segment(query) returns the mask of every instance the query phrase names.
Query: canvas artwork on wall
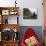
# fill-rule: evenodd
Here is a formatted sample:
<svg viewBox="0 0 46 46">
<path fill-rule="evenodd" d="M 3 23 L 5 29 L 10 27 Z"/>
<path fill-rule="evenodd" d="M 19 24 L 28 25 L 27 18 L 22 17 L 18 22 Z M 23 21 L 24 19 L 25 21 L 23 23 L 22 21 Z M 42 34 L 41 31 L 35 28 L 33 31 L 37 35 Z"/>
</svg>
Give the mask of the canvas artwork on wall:
<svg viewBox="0 0 46 46">
<path fill-rule="evenodd" d="M 23 19 L 37 19 L 38 13 L 36 8 L 23 8 Z"/>
</svg>

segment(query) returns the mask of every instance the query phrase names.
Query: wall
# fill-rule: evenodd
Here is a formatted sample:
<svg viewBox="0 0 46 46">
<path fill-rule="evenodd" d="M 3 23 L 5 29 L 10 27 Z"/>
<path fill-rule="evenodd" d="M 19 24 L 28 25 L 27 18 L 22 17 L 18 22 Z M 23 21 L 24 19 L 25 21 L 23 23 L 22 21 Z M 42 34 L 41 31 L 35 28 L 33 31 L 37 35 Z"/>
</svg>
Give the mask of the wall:
<svg viewBox="0 0 46 46">
<path fill-rule="evenodd" d="M 36 20 L 30 20 L 32 19 L 28 20 L 23 20 L 22 10 L 20 11 L 21 15 L 20 18 L 21 22 L 20 20 L 20 25 L 25 26 L 43 26 L 43 12 L 42 7 L 43 9 L 42 4 L 42 0 L 24 0 L 24 4 L 20 4 L 23 6 L 19 9 L 28 8 L 34 8 L 38 9 L 38 19 Z"/>
<path fill-rule="evenodd" d="M 19 20 L 20 22 L 18 23 L 22 26 L 43 26 L 43 12 L 42 7 L 43 9 L 42 4 L 42 0 L 20 0 L 22 1 L 18 0 L 17 1 L 17 2 L 19 5 L 18 6 L 20 7 L 19 12 L 20 17 Z M 38 9 L 38 19 L 34 20 L 29 19 L 31 20 L 24 20 L 23 17 L 23 10 L 22 9 L 24 8 L 34 8 Z M 3 6 L 8 7 L 6 6 L 10 7 L 8 6 L 14 6 L 15 5 L 14 1 L 16 0 L 8 0 L 10 1 L 6 0 L 0 0 L 0 6 L 5 7 Z"/>
</svg>

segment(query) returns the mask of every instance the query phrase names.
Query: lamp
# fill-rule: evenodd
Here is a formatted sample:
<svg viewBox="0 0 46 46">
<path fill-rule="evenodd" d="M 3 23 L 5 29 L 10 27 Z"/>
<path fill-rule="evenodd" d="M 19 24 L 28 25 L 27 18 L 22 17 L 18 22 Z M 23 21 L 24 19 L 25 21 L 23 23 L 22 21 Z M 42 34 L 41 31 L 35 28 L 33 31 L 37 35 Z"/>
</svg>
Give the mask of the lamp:
<svg viewBox="0 0 46 46">
<path fill-rule="evenodd" d="M 18 0 L 15 0 L 15 8 L 17 3 L 16 1 Z"/>
</svg>

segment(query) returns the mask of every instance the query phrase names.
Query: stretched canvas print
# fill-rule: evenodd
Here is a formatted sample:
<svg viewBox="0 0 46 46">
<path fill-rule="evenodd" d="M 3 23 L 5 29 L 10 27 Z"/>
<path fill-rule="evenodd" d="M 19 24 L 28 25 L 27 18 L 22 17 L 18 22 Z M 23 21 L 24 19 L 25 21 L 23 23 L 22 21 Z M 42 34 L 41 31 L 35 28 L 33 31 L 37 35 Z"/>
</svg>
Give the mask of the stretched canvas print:
<svg viewBox="0 0 46 46">
<path fill-rule="evenodd" d="M 33 8 L 23 8 L 23 19 L 37 19 L 37 15 L 38 17 L 37 13 L 37 9 Z"/>
</svg>

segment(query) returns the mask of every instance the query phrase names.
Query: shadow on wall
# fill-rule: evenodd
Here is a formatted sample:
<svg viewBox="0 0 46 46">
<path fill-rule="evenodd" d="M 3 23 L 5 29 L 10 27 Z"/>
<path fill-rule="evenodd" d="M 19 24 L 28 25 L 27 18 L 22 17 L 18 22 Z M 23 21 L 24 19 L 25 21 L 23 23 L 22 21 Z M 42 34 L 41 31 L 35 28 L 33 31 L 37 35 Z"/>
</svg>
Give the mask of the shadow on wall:
<svg viewBox="0 0 46 46">
<path fill-rule="evenodd" d="M 21 26 L 20 29 L 19 35 L 20 43 L 22 39 L 26 30 L 29 28 L 31 28 L 35 31 L 33 32 L 36 32 L 38 38 L 41 43 L 43 42 L 43 35 L 42 37 L 43 33 L 42 35 L 43 30 L 42 32 L 42 26 Z"/>
</svg>

